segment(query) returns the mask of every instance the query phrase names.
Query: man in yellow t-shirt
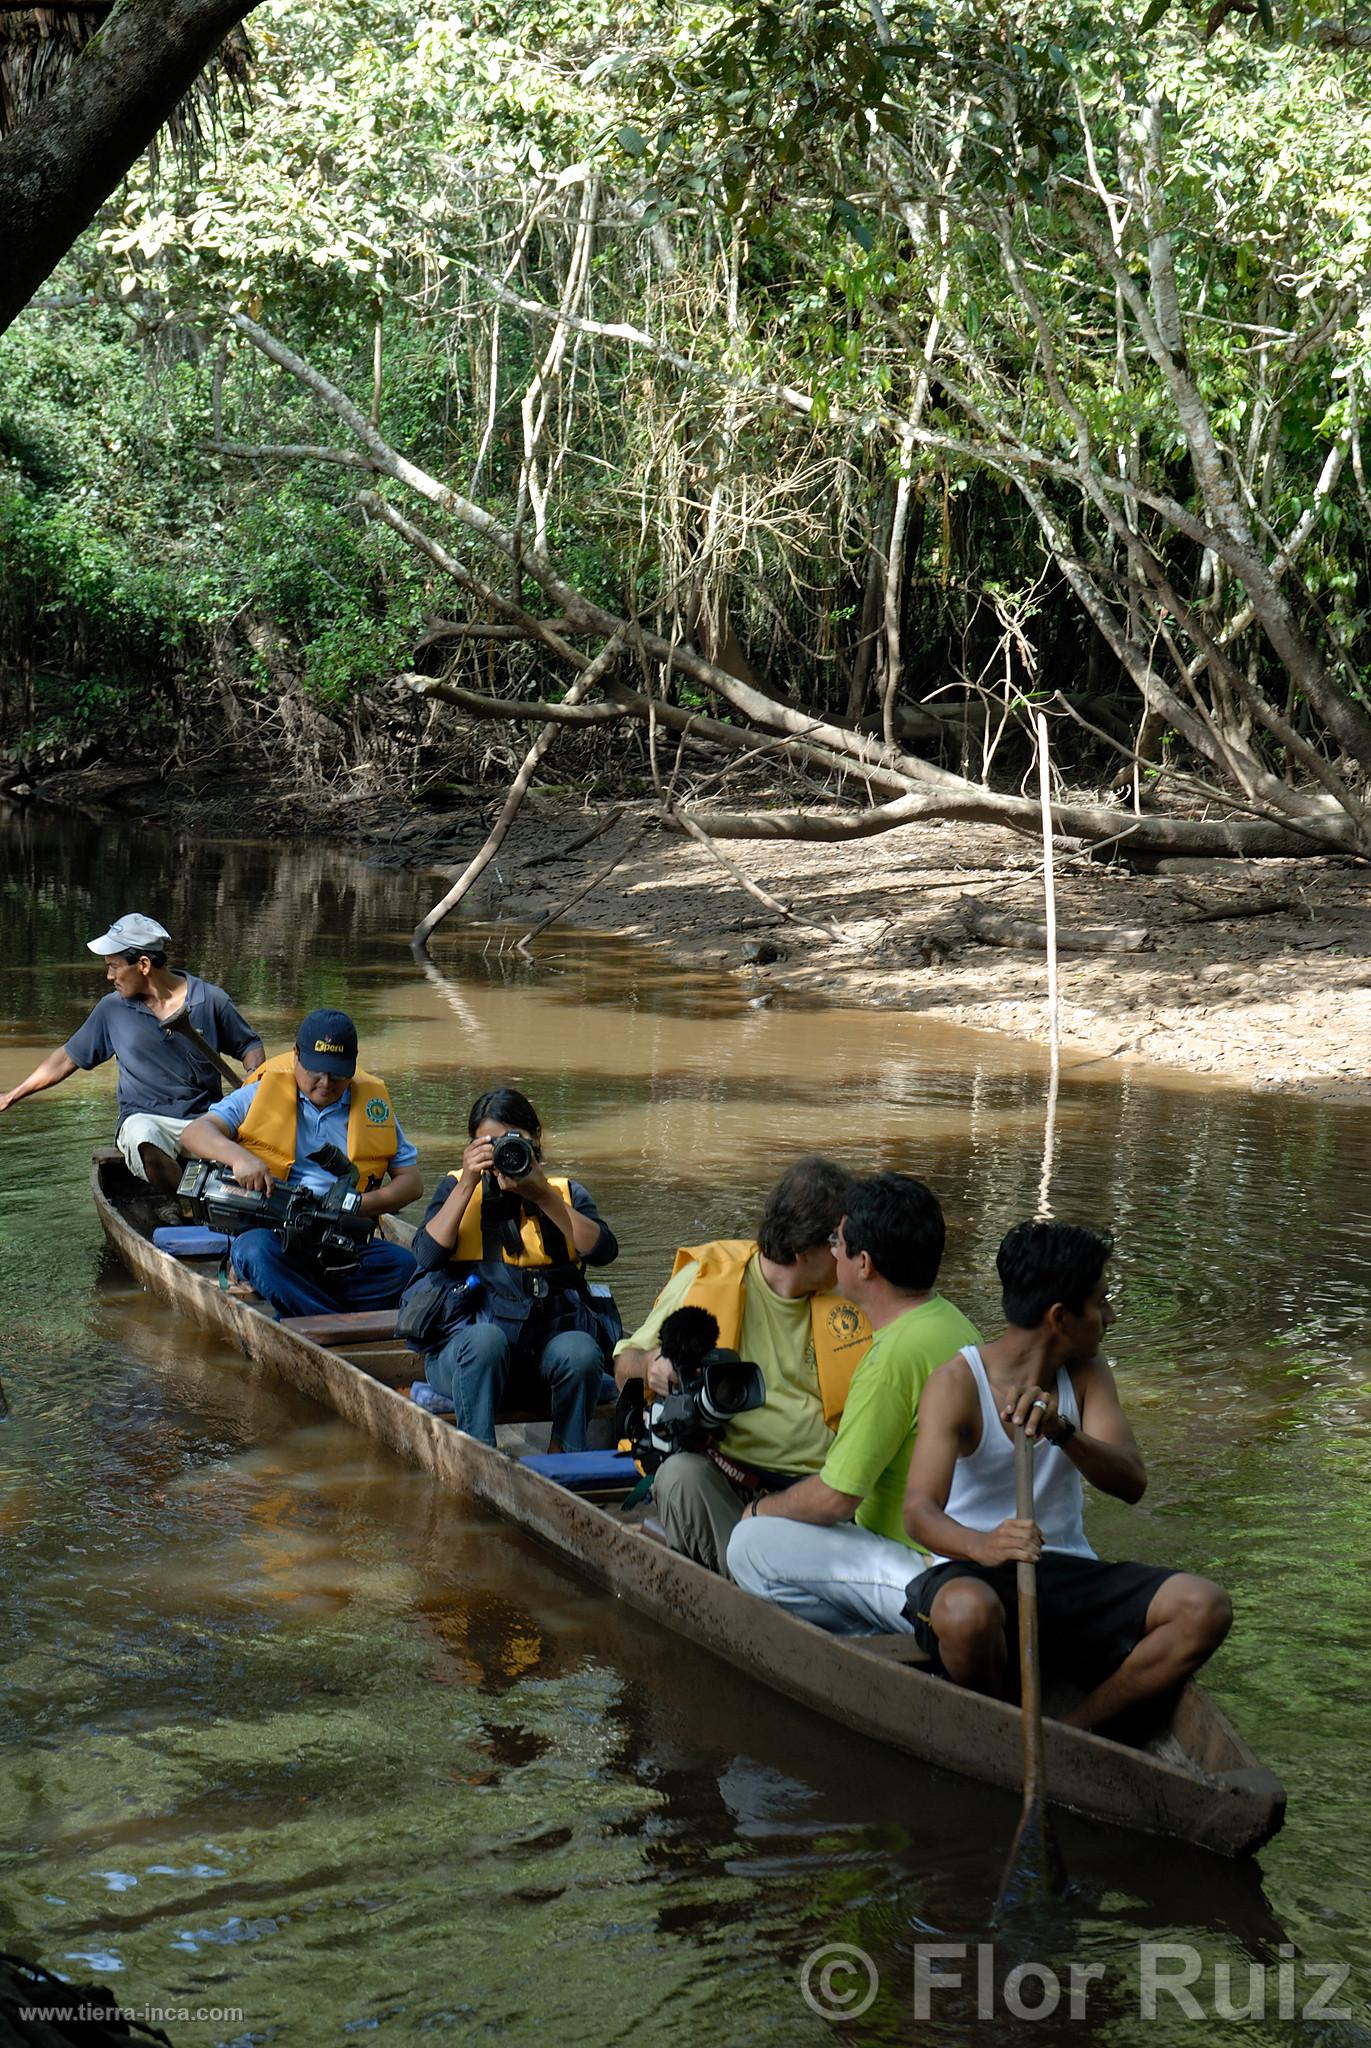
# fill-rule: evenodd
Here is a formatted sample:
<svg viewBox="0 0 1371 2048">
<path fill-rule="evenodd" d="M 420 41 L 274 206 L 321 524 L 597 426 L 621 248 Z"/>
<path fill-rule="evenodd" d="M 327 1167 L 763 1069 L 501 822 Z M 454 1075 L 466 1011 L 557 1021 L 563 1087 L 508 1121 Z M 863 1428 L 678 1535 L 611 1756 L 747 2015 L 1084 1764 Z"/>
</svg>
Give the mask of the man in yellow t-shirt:
<svg viewBox="0 0 1371 2048">
<path fill-rule="evenodd" d="M 813 1300 L 833 1289 L 836 1269 L 830 1241 L 854 1179 L 845 1169 L 828 1160 L 811 1156 L 795 1163 L 770 1192 L 754 1244 L 728 1242 L 706 1246 L 680 1264 L 642 1325 L 615 1348 L 616 1380 L 645 1379 L 647 1398 L 669 1394 L 676 1377 L 658 1349 L 658 1333 L 666 1316 L 692 1299 L 715 1310 L 722 1340 L 761 1368 L 768 1392 L 763 1407 L 738 1416 L 706 1454 L 680 1450 L 665 1460 L 654 1477 L 653 1500 L 672 1548 L 722 1572 L 729 1538 L 746 1504 L 821 1468 L 833 1441 L 821 1396 L 813 1333 Z M 845 1303 L 854 1330 L 862 1326 Z"/>
<path fill-rule="evenodd" d="M 941 1208 L 931 1190 L 912 1176 L 884 1173 L 850 1188 L 836 1238 L 838 1286 L 865 1312 L 876 1334 L 853 1378 L 838 1432 L 821 1470 L 783 1492 L 754 1502 L 732 1532 L 727 1554 L 729 1574 L 745 1589 L 837 1634 L 908 1632 L 913 1625 L 904 1612 L 907 1587 L 926 1562 L 904 1530 L 903 1505 L 923 1386 L 933 1372 L 968 1343 L 980 1342 L 973 1323 L 935 1290 L 946 1236 Z"/>
</svg>

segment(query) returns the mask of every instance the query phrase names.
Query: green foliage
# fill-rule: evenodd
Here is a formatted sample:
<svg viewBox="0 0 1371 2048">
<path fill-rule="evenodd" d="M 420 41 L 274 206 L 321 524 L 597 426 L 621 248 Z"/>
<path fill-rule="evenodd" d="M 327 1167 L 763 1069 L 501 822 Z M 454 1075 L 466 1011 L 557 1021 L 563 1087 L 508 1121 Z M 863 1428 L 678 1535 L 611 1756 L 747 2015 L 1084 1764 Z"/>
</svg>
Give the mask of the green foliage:
<svg viewBox="0 0 1371 2048">
<path fill-rule="evenodd" d="M 253 14 L 257 101 L 243 137 L 183 184 L 135 176 L 68 267 L 100 303 L 91 312 L 29 315 L 0 346 L 0 516 L 6 632 L 89 693 L 60 716 L 98 720 L 137 676 L 191 694 L 216 662 L 266 695 L 293 687 L 335 713 L 373 700 L 453 590 L 358 511 L 355 470 L 211 450 L 213 423 L 238 446 L 356 445 L 303 387 L 266 365 L 224 318 L 241 306 L 276 330 L 366 413 L 380 333 L 380 428 L 397 449 L 531 533 L 544 490 L 547 543 L 570 581 L 598 600 L 686 633 L 711 613 L 816 710 L 842 707 L 861 659 L 869 565 L 901 471 L 912 488 L 903 626 L 910 693 L 994 674 L 1006 707 L 1079 670 L 1102 615 L 1177 653 L 1239 614 L 1245 595 L 1185 528 L 1212 515 L 1173 379 L 1148 338 L 1157 307 L 1138 165 L 1148 104 L 1160 107 L 1165 143 L 1154 196 L 1174 268 L 1186 374 L 1267 553 L 1301 530 L 1298 568 L 1280 570 L 1294 613 L 1354 697 L 1370 608 L 1365 487 L 1320 485 L 1330 446 L 1365 417 L 1371 368 L 1371 103 L 1364 76 L 1302 21 L 1115 0 L 1028 0 L 1009 17 L 969 0 L 888 0 L 880 34 L 861 0 L 695 0 L 682 12 L 631 0 L 524 0 L 494 18 L 469 9 L 417 15 L 400 0 L 269 0 Z M 562 304 L 586 207 L 596 222 L 575 332 L 551 373 L 535 493 L 522 478 L 527 392 L 552 335 L 550 319 L 496 300 L 503 279 L 534 309 Z M 1324 735 L 1271 645 L 1244 628 L 1243 669 L 1322 747 Z M 1144 493 L 1128 513 L 1156 562 L 1156 589 L 1142 594 L 1122 536 L 1121 477 Z M 500 584 L 510 573 L 463 534 L 429 509 L 433 533 Z M 1100 609 L 1082 624 L 1080 578 L 1093 578 Z"/>
<path fill-rule="evenodd" d="M 469 256 L 473 178 L 519 202 L 522 179 L 551 172 L 587 153 L 596 132 L 602 104 L 576 84 L 576 73 L 604 35 L 630 20 L 626 10 L 590 0 L 584 6 L 516 4 L 500 24 L 460 10 L 420 17 L 402 0 L 339 0 L 335 6 L 268 0 L 251 18 L 256 59 L 253 115 L 242 143 L 203 166 L 193 184 L 179 187 L 137 171 L 93 252 L 98 277 L 107 281 L 113 264 L 123 294 L 134 297 L 150 281 L 192 301 L 249 304 L 297 326 L 373 309 L 411 288 L 418 273 L 433 291 Z"/>
<path fill-rule="evenodd" d="M 240 476 L 204 446 L 213 362 L 186 354 L 155 366 L 118 315 L 99 311 L 79 317 L 33 314 L 0 338 L 0 383 L 9 396 L 0 424 L 0 615 L 7 644 L 39 667 L 34 719 L 20 744 L 50 754 L 65 735 L 77 746 L 104 738 L 126 747 L 160 747 L 207 685 L 216 646 L 229 641 L 245 616 L 261 612 L 281 631 L 281 663 L 320 704 L 335 710 L 407 664 L 423 611 L 423 580 L 364 528 L 347 484 L 334 472 L 305 469 L 263 479 Z M 261 656 L 240 645 L 237 664 L 264 689 L 280 686 Z"/>
</svg>

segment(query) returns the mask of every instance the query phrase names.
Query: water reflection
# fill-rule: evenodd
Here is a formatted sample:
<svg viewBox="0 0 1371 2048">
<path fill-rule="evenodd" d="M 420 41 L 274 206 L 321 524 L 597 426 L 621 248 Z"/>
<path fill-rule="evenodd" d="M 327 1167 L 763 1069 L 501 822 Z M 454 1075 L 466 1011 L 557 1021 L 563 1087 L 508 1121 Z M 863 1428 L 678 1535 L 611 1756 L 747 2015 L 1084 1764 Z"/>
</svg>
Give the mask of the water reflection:
<svg viewBox="0 0 1371 2048">
<path fill-rule="evenodd" d="M 332 2038 L 349 2028 L 579 2041 L 819 2042 L 835 2036 L 799 1995 L 800 1966 L 826 1941 L 862 1948 L 882 1978 L 875 2004 L 842 2038 L 907 2041 L 918 1939 L 983 1941 L 1016 1802 L 898 1762 L 756 1688 L 597 1593 L 515 1529 L 431 1486 L 241 1358 L 187 1332 L 108 1263 L 84 1194 L 87 1154 L 112 1125 L 112 1085 L 77 1079 L 0 1119 L 0 1299 L 11 1415 L 0 1430 L 5 1685 L 0 1705 L 0 1941 L 187 2005 L 241 2005 L 243 2028 L 175 2026 L 177 2042 Z M 486 929 L 443 935 L 427 976 L 406 945 L 424 885 L 319 845 L 293 851 L 48 823 L 30 816 L 10 828 L 0 953 L 0 1087 L 65 1038 L 102 990 L 83 941 L 122 908 L 147 907 L 175 928 L 184 959 L 234 992 L 275 1050 L 313 1002 L 351 1008 L 435 1179 L 450 1162 L 472 1094 L 508 1075 L 539 1102 L 558 1162 L 585 1170 L 626 1245 L 615 1283 L 630 1317 L 645 1305 L 678 1242 L 745 1227 L 779 1166 L 820 1144 L 857 1165 L 912 1168 L 940 1189 L 952 1224 L 945 1290 L 992 1322 L 991 1257 L 1005 1225 L 1039 1206 L 1046 1057 L 896 1013 L 748 1006 L 748 985 L 563 932 L 530 964 Z M 1249 1741 L 1290 1783 L 1291 1819 L 1257 1874 L 1065 1823 L 1063 1845 L 1079 1887 L 1067 1924 L 1041 1931 L 1040 1960 L 1105 1964 L 1088 2037 L 1137 2040 L 1136 1944 L 1185 1941 L 1211 1966 L 1277 1957 L 1280 1941 L 1353 1967 L 1353 2003 L 1364 1997 L 1368 1816 L 1362 1757 L 1371 1594 L 1363 1564 L 1368 1455 L 1366 1267 L 1371 1121 L 1365 1114 L 1120 1077 L 1097 1065 L 1063 1073 L 1051 1160 L 1054 1212 L 1112 1224 L 1120 1239 L 1119 1371 L 1153 1471 L 1141 1510 L 1099 1504 L 1091 1527 L 1101 1548 L 1213 1570 L 1234 1588 L 1240 1620 L 1213 1681 Z M 962 2042 L 978 2027 L 973 1990 L 940 2006 L 919 2038 Z M 1064 2014 L 1029 2027 L 998 2014 L 994 2038 L 1081 2039 Z M 1180 2040 L 1190 2023 L 1165 2009 L 1147 2039 Z M 1244 2040 L 1288 2039 L 1272 2017 L 1242 2022 Z"/>
</svg>

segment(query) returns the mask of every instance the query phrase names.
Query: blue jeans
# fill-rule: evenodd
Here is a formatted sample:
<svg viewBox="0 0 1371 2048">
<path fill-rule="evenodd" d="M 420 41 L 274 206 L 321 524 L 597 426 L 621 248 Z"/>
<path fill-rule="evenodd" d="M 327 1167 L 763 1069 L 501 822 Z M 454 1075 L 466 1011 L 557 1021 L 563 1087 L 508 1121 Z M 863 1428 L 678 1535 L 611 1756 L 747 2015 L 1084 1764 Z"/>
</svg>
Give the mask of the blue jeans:
<svg viewBox="0 0 1371 2048">
<path fill-rule="evenodd" d="M 240 1278 L 246 1281 L 284 1316 L 323 1315 L 394 1307 L 417 1270 L 412 1253 L 383 1239 L 375 1239 L 364 1248 L 361 1263 L 350 1272 L 322 1276 L 311 1266 L 289 1257 L 273 1230 L 260 1227 L 237 1236 L 232 1242 L 232 1263 Z"/>
<path fill-rule="evenodd" d="M 553 1438 L 568 1452 L 586 1448 L 587 1425 L 601 1393 L 603 1354 L 598 1340 L 583 1331 L 564 1332 L 549 1339 L 528 1365 L 522 1356 L 512 1357 L 509 1341 L 494 1324 L 478 1324 L 459 1329 L 437 1352 L 427 1355 L 425 1366 L 428 1383 L 453 1401 L 457 1428 L 487 1444 L 495 1445 L 495 1417 L 513 1378 L 527 1380 L 534 1372 L 550 1399 Z"/>
</svg>

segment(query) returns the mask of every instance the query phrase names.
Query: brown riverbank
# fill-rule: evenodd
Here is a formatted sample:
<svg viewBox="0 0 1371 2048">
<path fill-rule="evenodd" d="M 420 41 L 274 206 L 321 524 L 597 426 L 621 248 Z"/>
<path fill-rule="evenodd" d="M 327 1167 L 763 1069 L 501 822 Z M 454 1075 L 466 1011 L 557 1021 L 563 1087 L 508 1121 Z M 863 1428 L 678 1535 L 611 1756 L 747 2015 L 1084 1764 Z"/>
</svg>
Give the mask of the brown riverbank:
<svg viewBox="0 0 1371 2048">
<path fill-rule="evenodd" d="M 1041 923 L 1044 914 L 1039 849 L 990 829 L 948 824 L 926 825 L 847 845 L 727 842 L 724 855 L 798 916 L 835 930 L 836 940 L 768 911 L 699 846 L 656 829 L 637 837 L 647 813 L 630 808 L 616 826 L 585 849 L 557 857 L 584 817 L 541 804 L 518 824 L 466 913 L 532 924 L 595 877 L 590 891 L 537 943 L 550 947 L 569 925 L 621 934 L 666 947 L 678 958 L 735 969 L 759 1002 L 795 988 L 1046 1042 L 1046 969 L 1042 952 L 991 941 L 985 920 L 1006 920 L 998 940 Z M 1057 863 L 1058 920 L 1064 946 L 1075 934 L 1146 934 L 1138 950 L 1060 954 L 1060 1031 L 1071 1060 L 1105 1057 L 1177 1067 L 1218 1081 L 1346 1101 L 1371 1102 L 1371 909 L 1364 870 L 1331 861 L 1169 863 L 1152 876 L 1075 857 Z M 431 870 L 435 899 L 480 841 L 464 834 L 456 859 Z"/>
</svg>

